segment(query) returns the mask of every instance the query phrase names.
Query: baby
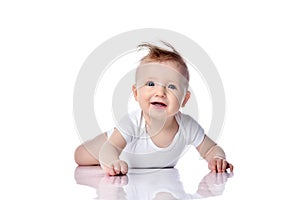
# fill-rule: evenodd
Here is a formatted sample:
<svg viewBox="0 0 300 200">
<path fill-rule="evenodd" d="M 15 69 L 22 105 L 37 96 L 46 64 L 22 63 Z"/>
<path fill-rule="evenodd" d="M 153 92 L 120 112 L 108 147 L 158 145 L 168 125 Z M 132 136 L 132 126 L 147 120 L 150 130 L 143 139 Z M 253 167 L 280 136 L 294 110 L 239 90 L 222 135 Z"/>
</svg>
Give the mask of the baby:
<svg viewBox="0 0 300 200">
<path fill-rule="evenodd" d="M 135 84 L 131 87 L 135 99 L 140 106 L 140 110 L 136 111 L 125 116 L 117 123 L 115 128 L 97 136 L 93 139 L 85 142 L 76 149 L 75 154 L 75 160 L 78 165 L 99 165 L 110 175 L 115 175 L 126 174 L 129 168 L 159 168 L 174 167 L 182 154 L 188 145 L 193 145 L 199 153 L 208 163 L 208 168 L 213 172 L 224 172 L 228 169 L 233 172 L 233 165 L 227 162 L 225 154 L 221 147 L 204 134 L 202 127 L 190 116 L 180 112 L 180 108 L 185 106 L 189 99 L 191 94 L 188 90 L 189 84 L 189 72 L 186 64 L 178 52 L 169 44 L 164 42 L 168 49 L 166 49 L 147 43 L 139 45 L 140 48 L 146 48 L 150 51 L 146 56 L 142 58 L 139 65 L 136 70 Z"/>
</svg>

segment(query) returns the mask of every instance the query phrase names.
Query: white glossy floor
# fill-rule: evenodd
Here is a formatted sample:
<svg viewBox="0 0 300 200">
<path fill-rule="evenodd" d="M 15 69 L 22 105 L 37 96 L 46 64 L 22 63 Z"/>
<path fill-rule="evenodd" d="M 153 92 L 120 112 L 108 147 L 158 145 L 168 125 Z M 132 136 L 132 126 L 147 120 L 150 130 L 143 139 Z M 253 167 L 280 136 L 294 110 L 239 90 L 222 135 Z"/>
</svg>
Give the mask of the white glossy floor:
<svg viewBox="0 0 300 200">
<path fill-rule="evenodd" d="M 161 169 L 153 169 L 149 170 L 145 169 L 130 169 L 128 174 L 125 176 L 107 176 L 99 166 L 80 166 L 75 169 L 74 176 L 77 184 L 82 187 L 87 186 L 92 188 L 95 190 L 89 192 L 88 196 L 94 195 L 95 199 L 119 200 L 120 199 L 136 200 L 149 199 L 199 199 L 222 195 L 225 189 L 225 186 L 228 180 L 234 174 L 230 173 L 209 173 L 199 179 L 199 176 L 195 176 L 195 181 L 191 181 L 192 185 L 189 185 L 181 180 L 180 172 L 177 168 Z M 195 189 L 190 192 L 188 186 Z"/>
<path fill-rule="evenodd" d="M 74 184 L 76 184 L 76 192 L 78 196 L 83 196 L 95 199 L 106 199 L 111 200 L 118 199 L 137 200 L 135 199 L 143 200 L 162 199 L 160 200 L 173 199 L 201 199 L 209 197 L 219 198 L 232 192 L 232 180 L 234 180 L 234 173 L 210 173 L 207 167 L 206 161 L 199 159 L 199 157 L 194 149 L 190 148 L 179 161 L 175 168 L 157 169 L 129 169 L 128 175 L 122 176 L 107 176 L 100 166 L 78 166 L 74 168 Z M 226 191 L 227 186 L 230 190 Z"/>
</svg>

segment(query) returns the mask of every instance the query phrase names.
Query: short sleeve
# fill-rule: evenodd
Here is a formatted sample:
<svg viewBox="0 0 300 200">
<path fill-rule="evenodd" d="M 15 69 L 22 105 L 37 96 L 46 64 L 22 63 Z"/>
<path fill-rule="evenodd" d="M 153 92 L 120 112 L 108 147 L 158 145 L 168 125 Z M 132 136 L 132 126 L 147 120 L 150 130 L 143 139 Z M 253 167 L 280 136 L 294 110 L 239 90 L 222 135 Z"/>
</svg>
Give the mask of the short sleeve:
<svg viewBox="0 0 300 200">
<path fill-rule="evenodd" d="M 186 144 L 188 145 L 192 145 L 196 147 L 197 147 L 200 145 L 204 138 L 205 134 L 203 129 L 197 121 L 190 116 L 181 113 L 180 119 L 181 118 L 180 122 L 181 128 L 183 132 L 184 136 L 186 140 Z"/>
<path fill-rule="evenodd" d="M 140 126 L 141 116 L 141 112 L 137 111 L 131 113 L 126 115 L 116 124 L 116 128 L 121 134 L 123 136 L 127 143 L 132 141 L 134 137 L 138 135 L 140 132 Z"/>
</svg>

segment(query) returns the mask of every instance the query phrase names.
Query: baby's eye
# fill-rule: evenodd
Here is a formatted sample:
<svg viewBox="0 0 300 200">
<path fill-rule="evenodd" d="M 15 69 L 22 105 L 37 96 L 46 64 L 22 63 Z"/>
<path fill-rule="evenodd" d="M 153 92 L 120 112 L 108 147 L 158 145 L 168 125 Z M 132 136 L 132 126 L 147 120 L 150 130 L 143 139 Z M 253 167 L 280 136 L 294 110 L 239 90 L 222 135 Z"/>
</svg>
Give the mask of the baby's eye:
<svg viewBox="0 0 300 200">
<path fill-rule="evenodd" d="M 148 81 L 146 84 L 146 86 L 150 86 L 151 87 L 155 86 L 155 83 L 152 81 Z"/>
<path fill-rule="evenodd" d="M 174 90 L 178 88 L 174 85 L 174 84 L 170 84 L 169 83 L 168 88 Z"/>
</svg>

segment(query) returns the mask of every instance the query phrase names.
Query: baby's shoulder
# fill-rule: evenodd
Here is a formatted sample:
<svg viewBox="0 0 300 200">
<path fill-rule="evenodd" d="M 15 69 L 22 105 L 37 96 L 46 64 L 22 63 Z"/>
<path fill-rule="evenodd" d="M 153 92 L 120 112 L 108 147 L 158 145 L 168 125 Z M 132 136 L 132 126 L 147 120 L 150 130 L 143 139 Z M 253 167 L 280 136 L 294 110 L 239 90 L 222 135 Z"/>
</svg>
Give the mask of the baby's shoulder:
<svg viewBox="0 0 300 200">
<path fill-rule="evenodd" d="M 180 112 L 178 112 L 175 117 L 176 117 L 177 121 L 179 121 L 183 123 L 198 123 L 191 115 Z"/>
<path fill-rule="evenodd" d="M 177 121 L 180 127 L 184 129 L 202 129 L 202 128 L 199 122 L 190 115 L 188 114 L 186 114 L 179 112 L 176 116 Z"/>
<path fill-rule="evenodd" d="M 116 122 L 116 126 L 115 126 L 120 132 L 128 143 L 134 136 L 139 135 L 141 126 L 140 127 L 141 116 L 141 112 L 137 111 L 133 111 L 133 112 L 128 113 L 122 117 L 121 118 L 120 120 Z"/>
</svg>

